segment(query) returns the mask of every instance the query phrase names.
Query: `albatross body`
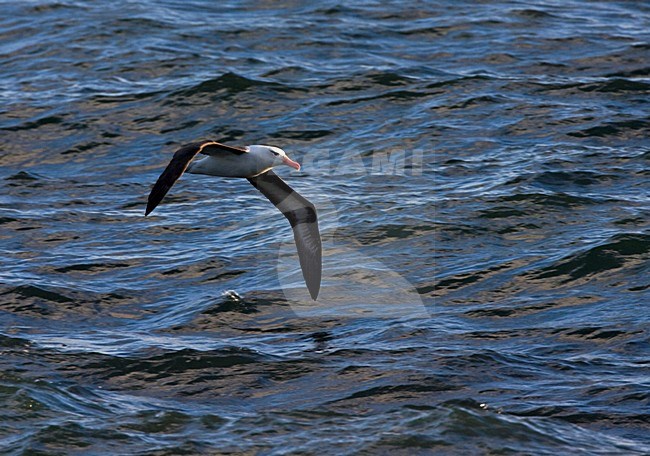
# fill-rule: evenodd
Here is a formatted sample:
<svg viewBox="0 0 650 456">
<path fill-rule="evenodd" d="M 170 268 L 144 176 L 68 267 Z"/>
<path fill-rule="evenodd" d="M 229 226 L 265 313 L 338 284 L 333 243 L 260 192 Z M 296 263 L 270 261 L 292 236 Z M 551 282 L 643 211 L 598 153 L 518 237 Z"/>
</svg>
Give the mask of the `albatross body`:
<svg viewBox="0 0 650 456">
<path fill-rule="evenodd" d="M 289 158 L 283 150 L 274 146 L 256 145 L 243 147 L 231 146 L 212 141 L 202 141 L 188 144 L 177 150 L 166 168 L 155 183 L 149 196 L 145 216 L 152 212 L 176 181 L 184 172 L 222 177 L 232 177 L 245 178 L 279 209 L 289 221 L 292 227 L 303 276 L 312 299 L 316 300 L 320 288 L 322 264 L 322 250 L 316 210 L 313 204 L 296 192 L 271 170 L 274 166 L 285 165 L 298 170 L 300 165 Z M 196 154 L 203 154 L 207 157 L 191 162 Z"/>
</svg>

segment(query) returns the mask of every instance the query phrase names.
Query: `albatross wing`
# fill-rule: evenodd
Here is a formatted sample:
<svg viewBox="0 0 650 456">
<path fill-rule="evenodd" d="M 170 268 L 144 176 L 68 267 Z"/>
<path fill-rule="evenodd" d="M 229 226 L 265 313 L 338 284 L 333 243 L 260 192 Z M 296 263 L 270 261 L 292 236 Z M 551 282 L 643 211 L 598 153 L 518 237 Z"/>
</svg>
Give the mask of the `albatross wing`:
<svg viewBox="0 0 650 456">
<path fill-rule="evenodd" d="M 208 155 L 213 155 L 220 151 L 225 151 L 237 154 L 242 154 L 247 152 L 246 148 L 235 147 L 208 140 L 186 144 L 176 151 L 171 161 L 155 183 L 149 196 L 145 216 L 153 211 L 162 200 L 168 191 L 186 170 L 190 162 L 199 152 Z"/>
<path fill-rule="evenodd" d="M 316 210 L 314 205 L 295 191 L 271 170 L 247 180 L 255 187 L 277 207 L 289 221 L 292 227 L 303 276 L 312 299 L 316 300 L 320 289 L 322 269 L 322 249 Z"/>
</svg>

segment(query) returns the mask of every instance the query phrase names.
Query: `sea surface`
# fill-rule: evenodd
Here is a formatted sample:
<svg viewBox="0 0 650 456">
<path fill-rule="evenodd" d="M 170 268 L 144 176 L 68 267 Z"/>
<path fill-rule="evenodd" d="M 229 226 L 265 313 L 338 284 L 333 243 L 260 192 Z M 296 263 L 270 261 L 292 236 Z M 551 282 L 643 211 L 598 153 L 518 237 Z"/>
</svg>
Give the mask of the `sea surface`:
<svg viewBox="0 0 650 456">
<path fill-rule="evenodd" d="M 114 1 L 29 0 L 0 3 L 0 455 L 429 455 L 650 455 L 650 3 L 639 1 L 534 0 L 524 1 L 234 1 L 118 0 Z M 153 214 L 143 217 L 148 193 L 176 149 L 187 142 L 208 138 L 235 145 L 273 144 L 304 165 L 300 172 L 284 167 L 276 172 L 318 208 L 324 248 L 323 286 L 318 301 L 309 299 L 300 271 L 289 223 L 245 180 L 184 175 Z"/>
</svg>

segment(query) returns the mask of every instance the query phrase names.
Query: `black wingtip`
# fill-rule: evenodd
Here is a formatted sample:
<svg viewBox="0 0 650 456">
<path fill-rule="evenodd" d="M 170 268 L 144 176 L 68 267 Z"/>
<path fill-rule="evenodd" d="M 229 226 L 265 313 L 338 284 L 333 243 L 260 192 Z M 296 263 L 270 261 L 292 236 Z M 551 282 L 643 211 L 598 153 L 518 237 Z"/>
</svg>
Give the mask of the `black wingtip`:
<svg viewBox="0 0 650 456">
<path fill-rule="evenodd" d="M 307 265 L 305 259 L 301 258 L 301 267 L 306 286 L 312 299 L 312 300 L 316 301 L 318 297 L 321 285 L 322 266 L 319 258 L 316 260 L 317 266 L 315 269 L 313 264 Z"/>
<path fill-rule="evenodd" d="M 312 300 L 316 301 L 318 297 L 320 287 L 316 287 L 314 290 L 314 287 L 308 288 L 309 290 L 310 295 L 312 299 Z"/>
</svg>

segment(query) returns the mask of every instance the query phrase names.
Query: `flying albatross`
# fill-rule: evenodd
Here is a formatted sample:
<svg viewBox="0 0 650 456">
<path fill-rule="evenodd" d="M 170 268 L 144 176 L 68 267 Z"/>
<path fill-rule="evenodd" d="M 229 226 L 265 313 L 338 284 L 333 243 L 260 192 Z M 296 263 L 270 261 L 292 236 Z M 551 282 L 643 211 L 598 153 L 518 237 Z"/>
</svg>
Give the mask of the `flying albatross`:
<svg viewBox="0 0 650 456">
<path fill-rule="evenodd" d="M 297 249 L 303 276 L 312 299 L 316 300 L 320 288 L 322 265 L 322 250 L 316 210 L 314 205 L 295 191 L 273 172 L 272 167 L 279 165 L 287 165 L 299 171 L 301 165 L 289 158 L 283 150 L 277 147 L 262 145 L 254 145 L 243 147 L 226 145 L 215 141 L 208 140 L 184 145 L 176 151 L 168 165 L 155 183 L 149 196 L 145 216 L 153 211 L 176 181 L 184 172 L 224 177 L 234 177 L 245 178 L 279 209 L 291 224 Z M 193 158 L 200 153 L 207 157 L 192 162 Z"/>
</svg>

